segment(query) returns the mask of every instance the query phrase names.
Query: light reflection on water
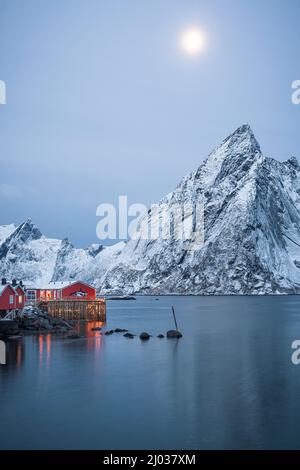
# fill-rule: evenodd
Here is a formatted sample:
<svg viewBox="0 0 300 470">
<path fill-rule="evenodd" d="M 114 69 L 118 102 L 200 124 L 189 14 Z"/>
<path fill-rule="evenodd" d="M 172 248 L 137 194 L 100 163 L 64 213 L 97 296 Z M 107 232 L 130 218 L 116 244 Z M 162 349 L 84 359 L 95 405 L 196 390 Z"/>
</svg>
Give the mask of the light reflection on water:
<svg viewBox="0 0 300 470">
<path fill-rule="evenodd" d="M 290 359 L 292 341 L 300 338 L 300 299 L 295 296 L 278 297 L 163 297 L 156 301 L 154 297 L 139 298 L 135 301 L 108 301 L 107 325 L 100 323 L 80 323 L 76 327 L 82 339 L 67 339 L 51 334 L 37 334 L 7 342 L 7 366 L 0 366 L 0 448 L 107 448 L 167 448 L 171 449 L 200 448 L 299 448 L 300 416 L 300 366 L 293 366 Z M 137 334 L 145 330 L 154 336 L 149 341 L 141 342 L 139 338 L 127 339 L 121 334 L 106 336 L 91 330 L 96 327 L 107 328 L 126 328 Z M 158 339 L 156 335 L 174 327 L 170 307 L 175 305 L 179 326 L 184 336 L 179 340 Z"/>
</svg>

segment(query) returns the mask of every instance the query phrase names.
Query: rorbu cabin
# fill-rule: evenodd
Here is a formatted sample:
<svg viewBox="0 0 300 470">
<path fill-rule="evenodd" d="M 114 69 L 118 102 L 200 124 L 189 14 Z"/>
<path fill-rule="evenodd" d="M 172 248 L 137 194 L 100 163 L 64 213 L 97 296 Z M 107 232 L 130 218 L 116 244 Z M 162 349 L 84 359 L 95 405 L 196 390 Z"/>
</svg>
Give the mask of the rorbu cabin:
<svg viewBox="0 0 300 470">
<path fill-rule="evenodd" d="M 58 282 L 51 282 L 48 284 L 41 287 L 28 287 L 26 290 L 26 301 L 29 303 L 34 303 L 42 301 L 48 301 L 66 299 L 79 299 L 92 300 L 96 299 L 96 289 L 88 284 L 81 281 L 77 281 L 73 282 L 68 281 Z"/>
<path fill-rule="evenodd" d="M 25 291 L 22 285 L 22 283 L 18 284 L 16 280 L 13 280 L 10 284 L 4 277 L 1 281 L 0 290 L 0 310 L 3 314 L 3 312 L 8 312 L 14 310 L 18 310 L 23 308 L 25 303 Z"/>
<path fill-rule="evenodd" d="M 15 309 L 15 300 L 16 294 L 14 289 L 10 284 L 0 285 L 0 311 L 3 312 L 13 310 Z"/>
<path fill-rule="evenodd" d="M 75 281 L 73 282 L 68 281 L 64 282 L 52 282 L 42 287 L 31 287 L 26 290 L 26 299 L 27 303 L 35 303 L 49 314 L 55 318 L 63 318 L 67 320 L 82 320 L 105 321 L 106 317 L 106 306 L 105 299 L 101 298 L 96 298 L 96 290 L 93 286 L 81 281 Z"/>
</svg>

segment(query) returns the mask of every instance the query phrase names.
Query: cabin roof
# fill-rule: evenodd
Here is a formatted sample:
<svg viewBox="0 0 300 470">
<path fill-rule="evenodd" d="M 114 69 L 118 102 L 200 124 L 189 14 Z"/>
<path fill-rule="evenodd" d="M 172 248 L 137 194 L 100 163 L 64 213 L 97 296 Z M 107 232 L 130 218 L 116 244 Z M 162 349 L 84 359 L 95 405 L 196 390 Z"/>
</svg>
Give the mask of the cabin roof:
<svg viewBox="0 0 300 470">
<path fill-rule="evenodd" d="M 14 291 L 14 289 L 10 284 L 6 284 L 4 285 L 0 285 L 0 295 L 2 295 L 2 294 L 6 288 L 12 288 L 10 289 Z"/>
<path fill-rule="evenodd" d="M 60 289 L 79 283 L 85 285 L 89 287 L 94 288 L 94 287 L 82 281 L 78 280 L 74 281 L 74 280 L 69 281 L 65 281 L 49 282 L 50 283 L 37 286 L 39 285 L 28 285 L 26 288 L 27 290 L 30 289 L 47 290 Z"/>
<path fill-rule="evenodd" d="M 61 289 L 69 285 L 70 285 L 71 282 L 69 281 L 58 281 L 56 282 L 51 282 L 40 285 L 27 285 L 27 290 L 30 289 L 46 290 L 57 289 Z"/>
</svg>

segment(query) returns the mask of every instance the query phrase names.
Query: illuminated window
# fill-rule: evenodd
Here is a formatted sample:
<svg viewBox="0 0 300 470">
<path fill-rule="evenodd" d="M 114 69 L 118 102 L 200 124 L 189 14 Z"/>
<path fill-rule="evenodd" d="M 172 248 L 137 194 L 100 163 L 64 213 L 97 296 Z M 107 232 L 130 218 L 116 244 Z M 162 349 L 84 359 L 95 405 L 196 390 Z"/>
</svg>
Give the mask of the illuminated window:
<svg viewBox="0 0 300 470">
<path fill-rule="evenodd" d="M 19 295 L 18 300 L 19 303 L 22 303 L 23 297 L 22 295 Z"/>
<path fill-rule="evenodd" d="M 40 292 L 40 298 L 42 298 L 42 300 L 45 296 L 45 292 L 46 291 L 42 290 Z"/>
</svg>

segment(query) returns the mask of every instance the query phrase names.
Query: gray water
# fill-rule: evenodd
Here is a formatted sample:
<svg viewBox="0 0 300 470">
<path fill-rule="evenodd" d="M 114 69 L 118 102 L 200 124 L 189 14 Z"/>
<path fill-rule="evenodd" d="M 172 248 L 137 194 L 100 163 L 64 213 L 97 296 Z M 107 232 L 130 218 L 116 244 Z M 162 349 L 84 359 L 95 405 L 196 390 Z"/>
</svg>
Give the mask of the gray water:
<svg viewBox="0 0 300 470">
<path fill-rule="evenodd" d="M 300 367 L 291 363 L 291 343 L 300 337 L 300 297 L 293 296 L 271 297 L 159 297 L 142 297 L 134 301 L 108 301 L 106 328 L 125 327 L 135 334 L 145 330 L 154 335 L 148 342 L 141 342 L 139 338 L 127 339 L 120 334 L 104 336 L 90 330 L 93 325 L 82 326 L 85 335 L 82 339 L 66 340 L 49 334 L 27 336 L 20 340 L 11 340 L 8 344 L 7 366 L 0 366 L 0 449 L 223 449 L 300 448 Z M 170 307 L 173 303 L 176 309 L 179 327 L 184 336 L 179 340 L 159 339 L 155 336 L 173 327 Z"/>
</svg>

